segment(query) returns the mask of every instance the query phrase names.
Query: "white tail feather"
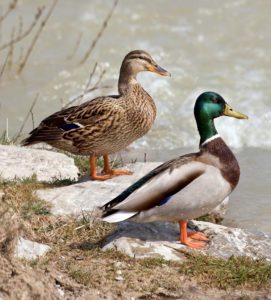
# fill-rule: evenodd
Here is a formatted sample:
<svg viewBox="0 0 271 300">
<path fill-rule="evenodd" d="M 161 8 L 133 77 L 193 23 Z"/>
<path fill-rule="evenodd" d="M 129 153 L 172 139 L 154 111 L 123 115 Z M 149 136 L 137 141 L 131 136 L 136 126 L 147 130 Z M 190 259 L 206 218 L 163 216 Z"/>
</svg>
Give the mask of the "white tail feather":
<svg viewBox="0 0 271 300">
<path fill-rule="evenodd" d="M 102 217 L 103 221 L 105 221 L 111 223 L 120 222 L 125 220 L 137 214 L 137 212 L 122 211 L 120 210 L 110 215 L 103 218 Z"/>
</svg>

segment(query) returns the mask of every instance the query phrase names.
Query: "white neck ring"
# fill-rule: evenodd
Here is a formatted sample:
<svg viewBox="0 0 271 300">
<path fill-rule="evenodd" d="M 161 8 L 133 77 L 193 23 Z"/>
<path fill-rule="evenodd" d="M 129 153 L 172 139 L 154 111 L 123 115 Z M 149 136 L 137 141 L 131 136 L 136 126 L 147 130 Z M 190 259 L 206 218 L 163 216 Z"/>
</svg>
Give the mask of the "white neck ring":
<svg viewBox="0 0 271 300">
<path fill-rule="evenodd" d="M 215 139 L 220 138 L 220 135 L 219 134 L 215 134 L 215 135 L 205 141 L 200 145 L 203 146 L 208 143 Z"/>
</svg>

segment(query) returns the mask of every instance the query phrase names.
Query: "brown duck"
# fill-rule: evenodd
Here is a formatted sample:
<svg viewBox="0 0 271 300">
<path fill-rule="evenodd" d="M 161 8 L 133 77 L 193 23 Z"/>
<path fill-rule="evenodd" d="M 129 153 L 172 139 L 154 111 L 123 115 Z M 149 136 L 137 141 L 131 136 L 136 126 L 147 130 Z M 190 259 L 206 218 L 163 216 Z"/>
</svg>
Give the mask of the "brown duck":
<svg viewBox="0 0 271 300">
<path fill-rule="evenodd" d="M 150 95 L 143 89 L 136 79 L 137 73 L 144 71 L 149 71 L 157 73 L 164 76 L 171 76 L 168 72 L 156 64 L 152 58 L 147 52 L 140 50 L 136 50 L 127 54 L 124 59 L 121 66 L 118 84 L 119 95 L 107 96 L 102 96 L 86 102 L 81 105 L 71 107 L 55 113 L 43 120 L 37 128 L 30 132 L 30 136 L 21 142 L 23 146 L 31 145 L 36 143 L 45 142 L 54 147 L 68 151 L 74 154 L 85 155 L 90 155 L 90 174 L 93 180 L 105 180 L 113 177 L 117 175 L 128 175 L 132 172 L 121 170 L 111 170 L 109 162 L 108 155 L 119 151 L 124 148 L 137 139 L 145 135 L 151 127 L 156 117 L 156 107 L 154 102 Z M 103 155 L 104 161 L 103 175 L 96 175 L 95 158 Z"/>
</svg>

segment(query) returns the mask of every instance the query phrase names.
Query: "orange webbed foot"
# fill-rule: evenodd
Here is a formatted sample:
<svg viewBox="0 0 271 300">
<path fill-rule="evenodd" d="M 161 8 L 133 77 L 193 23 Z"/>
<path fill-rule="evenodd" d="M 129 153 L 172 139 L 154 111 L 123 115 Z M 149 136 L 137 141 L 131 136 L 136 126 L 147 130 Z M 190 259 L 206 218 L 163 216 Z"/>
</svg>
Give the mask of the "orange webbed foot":
<svg viewBox="0 0 271 300">
<path fill-rule="evenodd" d="M 112 170 L 110 166 L 108 155 L 105 155 L 104 158 L 104 167 L 102 171 L 104 173 L 109 174 L 114 176 L 121 175 L 131 175 L 132 173 L 132 172 L 124 170 Z"/>
<path fill-rule="evenodd" d="M 191 248 L 197 249 L 200 250 L 204 250 L 208 249 L 206 247 L 206 243 L 202 241 L 191 239 L 193 238 L 187 237 L 188 238 L 184 241 L 181 241 L 181 243 Z"/>
<path fill-rule="evenodd" d="M 132 173 L 132 172 L 124 170 L 111 170 L 106 172 L 103 168 L 102 172 L 103 172 L 114 175 L 114 176 L 121 175 L 131 175 Z"/>
<path fill-rule="evenodd" d="M 99 175 L 95 174 L 97 175 L 91 175 L 92 180 L 104 181 L 112 178 L 116 176 L 116 175 L 111 174 L 107 174 Z"/>
<path fill-rule="evenodd" d="M 187 236 L 193 239 L 194 240 L 205 241 L 209 241 L 209 239 L 205 233 L 199 232 L 187 232 Z"/>
<path fill-rule="evenodd" d="M 207 237 L 207 235 L 201 232 L 187 232 L 187 220 L 180 220 L 179 223 L 181 233 L 180 235 L 180 239 L 181 243 L 189 247 L 201 250 L 206 250 L 206 242 L 210 240 Z"/>
</svg>

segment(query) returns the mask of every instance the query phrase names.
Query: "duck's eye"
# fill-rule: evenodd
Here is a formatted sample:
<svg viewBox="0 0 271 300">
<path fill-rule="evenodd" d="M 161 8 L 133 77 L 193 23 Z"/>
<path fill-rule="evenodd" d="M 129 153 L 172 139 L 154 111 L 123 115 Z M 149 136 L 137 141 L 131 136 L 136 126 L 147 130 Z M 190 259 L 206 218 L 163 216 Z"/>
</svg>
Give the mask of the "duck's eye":
<svg viewBox="0 0 271 300">
<path fill-rule="evenodd" d="M 151 64 L 152 63 L 151 60 L 147 57 L 142 56 L 138 56 L 137 58 L 142 60 Z"/>
<path fill-rule="evenodd" d="M 145 60 L 146 62 L 147 58 L 142 56 L 138 56 L 139 59 L 144 60 Z"/>
<path fill-rule="evenodd" d="M 214 103 L 218 103 L 218 99 L 214 97 L 213 96 L 210 100 L 210 102 Z"/>
</svg>

